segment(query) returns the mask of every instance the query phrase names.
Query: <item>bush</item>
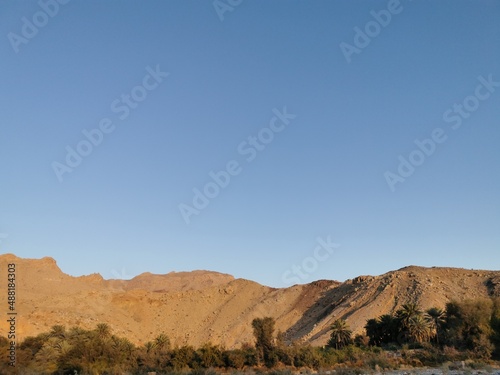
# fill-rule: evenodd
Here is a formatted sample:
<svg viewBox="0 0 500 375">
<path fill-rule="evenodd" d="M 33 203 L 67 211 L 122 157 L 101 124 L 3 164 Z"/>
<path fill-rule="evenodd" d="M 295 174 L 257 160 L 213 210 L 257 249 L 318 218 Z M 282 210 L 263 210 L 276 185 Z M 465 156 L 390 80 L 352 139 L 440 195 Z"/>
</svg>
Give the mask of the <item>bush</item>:
<svg viewBox="0 0 500 375">
<path fill-rule="evenodd" d="M 364 335 L 357 334 L 354 339 L 353 341 L 356 346 L 358 347 L 365 348 L 369 346 L 370 339 L 368 336 Z"/>
<path fill-rule="evenodd" d="M 374 370 L 385 369 L 393 369 L 397 367 L 392 363 L 390 362 L 386 356 L 382 355 L 373 355 L 366 361 L 366 365 L 370 367 L 370 368 Z"/>
<path fill-rule="evenodd" d="M 451 362 L 456 361 L 460 361 L 465 359 L 464 357 L 464 353 L 459 351 L 455 348 L 454 347 L 444 346 L 442 352 L 443 350 L 443 361 L 449 361 Z"/>
<path fill-rule="evenodd" d="M 240 349 L 236 349 L 236 350 L 225 351 L 223 354 L 223 358 L 225 367 L 227 368 L 242 369 L 245 365 L 246 360 L 246 356 L 244 351 Z"/>
<path fill-rule="evenodd" d="M 311 367 L 317 370 L 322 364 L 321 356 L 317 349 L 310 346 L 300 347 L 295 354 L 294 359 L 294 363 L 293 363 L 295 367 Z"/>
</svg>

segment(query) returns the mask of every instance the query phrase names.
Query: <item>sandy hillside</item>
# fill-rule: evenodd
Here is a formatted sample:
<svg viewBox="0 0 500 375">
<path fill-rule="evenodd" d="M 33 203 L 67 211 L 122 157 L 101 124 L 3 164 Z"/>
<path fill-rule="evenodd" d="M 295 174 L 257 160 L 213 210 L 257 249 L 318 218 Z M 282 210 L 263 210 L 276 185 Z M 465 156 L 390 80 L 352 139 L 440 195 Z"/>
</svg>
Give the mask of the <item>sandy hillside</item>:
<svg viewBox="0 0 500 375">
<path fill-rule="evenodd" d="M 448 268 L 424 268 L 411 266 L 379 276 L 361 276 L 342 283 L 324 280 L 282 289 L 270 288 L 248 280 L 236 279 L 229 275 L 206 271 L 180 272 L 158 275 L 144 273 L 130 280 L 105 280 L 97 274 L 75 278 L 63 273 L 52 258 L 23 259 L 10 254 L 0 255 L 0 278 L 6 279 L 7 263 L 16 263 L 17 275 L 18 332 L 21 338 L 48 330 L 55 324 L 93 328 L 100 322 L 108 323 L 115 334 L 122 335 L 139 344 L 151 340 L 161 332 L 166 333 L 175 345 L 189 344 L 196 346 L 208 341 L 231 348 L 252 341 L 251 321 L 256 317 L 271 316 L 276 319 L 278 329 L 284 332 L 288 340 L 300 340 L 323 345 L 328 337 L 328 327 L 337 318 L 347 319 L 354 332 L 361 332 L 366 320 L 383 314 L 393 312 L 406 302 L 419 302 L 424 309 L 433 306 L 442 307 L 451 299 L 462 299 L 500 295 L 500 271 L 485 271 Z M 7 311 L 7 296 L 5 286 L 0 293 L 0 306 Z M 0 335 L 6 335 L 7 324 L 3 319 L 0 323 Z"/>
</svg>

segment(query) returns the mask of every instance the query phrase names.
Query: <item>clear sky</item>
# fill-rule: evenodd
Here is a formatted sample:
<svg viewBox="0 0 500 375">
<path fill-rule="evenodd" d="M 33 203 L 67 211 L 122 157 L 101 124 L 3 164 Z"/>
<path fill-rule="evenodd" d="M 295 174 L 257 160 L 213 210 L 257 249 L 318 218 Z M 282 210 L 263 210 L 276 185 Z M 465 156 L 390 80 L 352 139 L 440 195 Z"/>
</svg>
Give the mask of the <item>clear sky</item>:
<svg viewBox="0 0 500 375">
<path fill-rule="evenodd" d="M 320 279 L 344 280 L 362 274 L 379 274 L 408 265 L 500 269 L 500 1 L 441 0 L 437 1 L 271 1 L 267 0 L 167 1 L 13 1 L 1 0 L 0 5 L 0 252 L 31 258 L 54 257 L 63 271 L 74 276 L 98 272 L 106 278 L 129 278 L 146 271 L 157 273 L 205 269 L 228 273 L 277 287 Z"/>
</svg>

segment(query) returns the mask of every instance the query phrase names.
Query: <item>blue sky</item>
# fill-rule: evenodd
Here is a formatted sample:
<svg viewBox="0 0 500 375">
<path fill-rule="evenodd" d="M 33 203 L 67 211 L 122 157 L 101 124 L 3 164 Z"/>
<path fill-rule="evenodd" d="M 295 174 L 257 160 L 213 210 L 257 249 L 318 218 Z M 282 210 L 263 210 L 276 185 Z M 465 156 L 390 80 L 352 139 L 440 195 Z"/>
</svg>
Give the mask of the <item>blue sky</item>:
<svg viewBox="0 0 500 375">
<path fill-rule="evenodd" d="M 146 271 L 157 273 L 205 269 L 228 273 L 277 287 L 320 279 L 344 280 L 362 274 L 378 274 L 408 265 L 500 269 L 500 223 L 500 5 L 500 1 L 241 1 L 129 1 L 4 1 L 0 1 L 0 180 L 0 251 L 32 258 L 54 256 L 63 271 L 74 276 L 99 272 L 106 278 L 131 277 Z M 239 169 L 223 187 L 215 187 L 210 172 L 226 171 L 228 161 Z M 201 210 L 193 206 L 194 188 L 203 193 L 207 185 L 213 196 Z M 82 132 L 96 129 L 107 120 L 107 132 L 92 146 Z M 78 150 L 86 154 L 73 169 L 66 164 L 67 148 Z M 193 208 L 186 221 L 179 206 Z M 427 145 L 427 155 L 415 145 L 416 140 Z M 274 119 L 277 113 L 288 113 L 288 120 Z M 252 146 L 248 137 L 257 137 L 258 146 Z M 321 248 L 320 241 L 338 244 Z M 251 147 L 256 158 L 248 161 Z M 348 55 L 340 47 L 350 45 Z"/>
</svg>

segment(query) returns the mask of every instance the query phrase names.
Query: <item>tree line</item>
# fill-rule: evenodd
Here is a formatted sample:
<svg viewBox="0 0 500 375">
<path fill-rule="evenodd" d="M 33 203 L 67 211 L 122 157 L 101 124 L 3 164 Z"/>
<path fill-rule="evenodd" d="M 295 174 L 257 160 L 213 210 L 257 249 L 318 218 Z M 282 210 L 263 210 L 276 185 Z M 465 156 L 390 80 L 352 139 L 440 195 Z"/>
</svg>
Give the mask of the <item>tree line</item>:
<svg viewBox="0 0 500 375">
<path fill-rule="evenodd" d="M 413 344 L 419 346 L 428 342 L 438 348 L 452 348 L 465 353 L 470 357 L 483 359 L 500 358 L 500 299 L 480 299 L 460 302 L 454 301 L 447 303 L 445 309 L 431 308 L 423 312 L 418 305 L 413 303 L 406 304 L 393 315 L 387 314 L 367 321 L 365 329 L 369 345 L 384 346 L 392 344 Z"/>
<path fill-rule="evenodd" d="M 54 325 L 49 332 L 25 338 L 17 347 L 17 373 L 56 374 L 145 374 L 149 372 L 167 373 L 190 370 L 194 372 L 212 368 L 227 369 L 238 369 L 262 367 L 273 368 L 279 367 L 300 368 L 331 368 L 339 364 L 386 368 L 396 368 L 402 364 L 434 364 L 450 360 L 478 359 L 485 360 L 500 358 L 500 299 L 487 299 L 461 302 L 449 302 L 444 309 L 433 308 L 423 311 L 416 303 L 405 304 L 393 314 L 388 314 L 366 321 L 365 332 L 354 336 L 346 320 L 338 319 L 330 327 L 330 335 L 326 346 L 316 347 L 296 342 L 287 343 L 282 332 L 275 333 L 275 320 L 270 317 L 257 318 L 252 321 L 254 344 L 245 344 L 237 349 L 226 349 L 218 345 L 207 343 L 198 348 L 187 345 L 173 347 L 168 336 L 162 333 L 143 345 L 137 346 L 127 339 L 113 334 L 108 324 L 100 323 L 92 331 L 76 327 L 68 329 L 61 325 Z M 8 355 L 8 340 L 0 336 L 0 351 Z M 404 355 L 397 359 L 388 353 L 392 350 L 402 350 Z M 1 361 L 0 373 L 9 373 L 7 366 L 8 361 Z"/>
</svg>

